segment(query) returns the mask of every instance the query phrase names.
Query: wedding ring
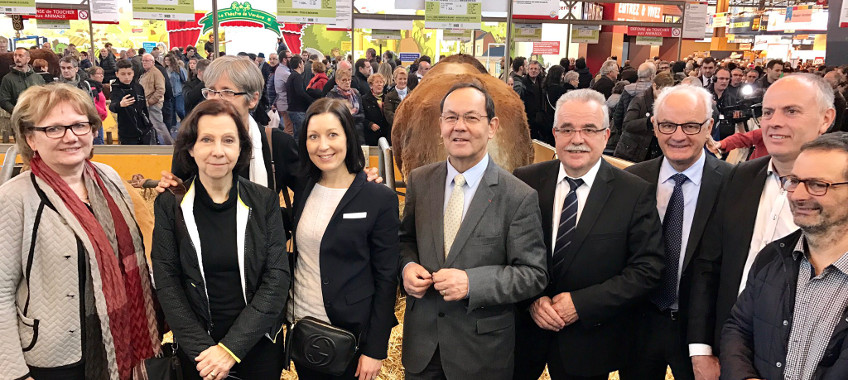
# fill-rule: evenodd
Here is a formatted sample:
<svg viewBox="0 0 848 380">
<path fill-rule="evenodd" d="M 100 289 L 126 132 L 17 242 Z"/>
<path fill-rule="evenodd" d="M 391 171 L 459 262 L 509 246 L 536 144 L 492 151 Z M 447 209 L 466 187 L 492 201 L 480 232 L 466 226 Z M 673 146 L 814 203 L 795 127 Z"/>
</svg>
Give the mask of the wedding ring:
<svg viewBox="0 0 848 380">
<path fill-rule="evenodd" d="M 213 372 L 212 372 L 210 373 L 209 373 L 208 377 L 210 377 L 214 379 L 214 377 L 215 379 L 217 375 Z"/>
<path fill-rule="evenodd" d="M 446 290 L 443 290 L 440 292 L 442 296 L 446 295 L 447 291 L 446 293 Z"/>
</svg>

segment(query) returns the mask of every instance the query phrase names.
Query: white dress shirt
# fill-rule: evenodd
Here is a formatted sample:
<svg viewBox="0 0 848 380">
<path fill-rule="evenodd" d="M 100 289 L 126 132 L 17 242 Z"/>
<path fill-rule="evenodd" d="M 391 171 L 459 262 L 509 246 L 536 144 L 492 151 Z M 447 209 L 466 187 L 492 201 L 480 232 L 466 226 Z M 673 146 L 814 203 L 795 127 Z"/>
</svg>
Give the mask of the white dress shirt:
<svg viewBox="0 0 848 380">
<path fill-rule="evenodd" d="M 682 233 L 680 256 L 677 271 L 677 279 L 679 284 L 685 257 L 687 247 L 701 186 L 705 161 L 705 154 L 702 152 L 699 159 L 683 172 L 679 172 L 672 167 L 668 160 L 664 158 L 661 165 L 659 175 L 656 195 L 657 199 L 657 209 L 662 222 L 664 219 L 668 203 L 672 195 L 675 185 L 675 181 L 671 180 L 672 176 L 679 173 L 684 174 L 688 179 L 682 187 L 684 202 Z M 678 300 L 669 307 L 673 310 L 678 310 L 679 306 Z"/>
<path fill-rule="evenodd" d="M 466 183 L 463 187 L 464 201 L 462 216 L 463 220 L 466 214 L 475 193 L 488 165 L 489 156 L 487 153 L 477 164 L 462 173 L 465 179 Z M 461 173 L 453 167 L 449 160 L 446 160 L 447 166 L 447 173 L 445 181 L 445 195 L 443 209 L 443 213 L 446 208 L 454 187 L 454 177 Z"/>
<path fill-rule="evenodd" d="M 567 176 L 564 167 L 560 164 L 557 178 L 553 208 L 552 232 L 551 241 L 551 252 L 553 252 L 555 246 L 560 218 L 564 201 L 570 191 L 570 186 L 565 179 Z M 571 179 L 581 179 L 585 182 L 576 189 L 577 203 L 577 214 L 575 222 L 575 226 L 578 224 L 587 199 L 600 167 L 602 158 L 585 174 L 581 177 Z"/>
</svg>

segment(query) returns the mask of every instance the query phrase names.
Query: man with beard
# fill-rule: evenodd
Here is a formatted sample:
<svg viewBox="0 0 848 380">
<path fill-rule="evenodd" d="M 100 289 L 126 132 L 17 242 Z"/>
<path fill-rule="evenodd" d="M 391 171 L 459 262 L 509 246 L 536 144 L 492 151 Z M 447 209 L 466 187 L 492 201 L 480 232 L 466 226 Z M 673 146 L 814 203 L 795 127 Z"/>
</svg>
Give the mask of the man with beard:
<svg viewBox="0 0 848 380">
<path fill-rule="evenodd" d="M 793 219 L 800 230 L 768 245 L 759 253 L 747 279 L 747 285 L 740 295 L 723 330 L 721 345 L 722 379 L 848 379 L 848 343 L 845 339 L 848 327 L 848 208 L 848 134 L 840 132 L 821 136 L 803 146 L 790 173 L 780 178 L 783 190 L 787 192 Z"/>
<path fill-rule="evenodd" d="M 14 65 L 11 69 L 9 73 L 5 75 L 0 83 L 0 108 L 11 114 L 19 96 L 23 91 L 32 86 L 45 84 L 43 78 L 39 75 L 35 73 L 29 64 L 30 60 L 30 54 L 28 50 L 24 48 L 16 48 L 13 54 Z"/>
</svg>

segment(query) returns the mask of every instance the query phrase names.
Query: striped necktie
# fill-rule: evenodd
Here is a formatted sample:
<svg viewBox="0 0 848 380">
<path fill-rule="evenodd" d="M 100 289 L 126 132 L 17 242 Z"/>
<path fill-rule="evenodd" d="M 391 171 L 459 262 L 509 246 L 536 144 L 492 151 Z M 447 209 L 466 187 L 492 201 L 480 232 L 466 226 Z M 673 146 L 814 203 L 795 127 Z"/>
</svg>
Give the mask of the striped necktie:
<svg viewBox="0 0 848 380">
<path fill-rule="evenodd" d="M 554 248 L 553 255 L 553 267 L 556 268 L 561 262 L 567 249 L 571 243 L 575 232 L 577 219 L 578 201 L 576 193 L 577 188 L 585 182 L 581 179 L 573 179 L 566 177 L 565 179 L 570 186 L 570 190 L 565 198 L 559 221 L 559 225 L 557 231 L 557 237 Z"/>
</svg>

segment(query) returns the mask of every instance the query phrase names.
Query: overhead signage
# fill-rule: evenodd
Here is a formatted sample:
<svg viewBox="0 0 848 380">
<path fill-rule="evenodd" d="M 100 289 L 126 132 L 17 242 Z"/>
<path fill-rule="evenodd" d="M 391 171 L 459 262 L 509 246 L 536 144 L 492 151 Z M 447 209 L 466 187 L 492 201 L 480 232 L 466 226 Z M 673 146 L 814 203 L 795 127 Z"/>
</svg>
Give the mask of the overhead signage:
<svg viewBox="0 0 848 380">
<path fill-rule="evenodd" d="M 720 12 L 722 13 L 717 13 L 712 16 L 712 27 L 715 28 L 725 28 L 727 25 L 727 15 L 729 15 L 725 12 Z"/>
<path fill-rule="evenodd" d="M 662 27 L 648 27 L 628 26 L 626 34 L 632 36 L 664 37 L 675 37 L 675 38 L 680 36 L 680 28 Z"/>
<path fill-rule="evenodd" d="M 5 14 L 30 15 L 36 15 L 36 7 L 35 0 L 0 0 L 0 13 Z"/>
<path fill-rule="evenodd" d="M 484 2 L 480 1 L 482 4 L 482 11 L 487 12 L 502 12 L 506 13 L 508 10 L 508 4 L 507 0 L 488 0 Z M 412 9 L 416 10 L 425 9 L 426 3 L 427 0 L 394 0 L 394 5 L 396 9 Z M 380 0 L 373 0 L 378 1 Z"/>
<path fill-rule="evenodd" d="M 600 31 L 600 26 L 586 25 L 573 25 L 571 33 L 571 43 L 580 43 L 597 44 L 599 39 Z"/>
<path fill-rule="evenodd" d="M 584 20 L 603 20 L 603 14 L 604 6 L 600 4 L 594 3 L 576 3 L 578 7 L 582 5 L 582 14 Z"/>
<path fill-rule="evenodd" d="M 559 0 L 513 0 L 513 15 L 515 19 L 558 19 L 560 4 Z"/>
<path fill-rule="evenodd" d="M 645 45 L 650 46 L 662 46 L 663 42 L 663 37 L 641 36 L 637 36 L 635 44 L 645 46 Z"/>
<path fill-rule="evenodd" d="M 542 38 L 542 24 L 514 24 L 514 29 L 513 40 L 517 42 L 527 42 L 540 41 Z"/>
<path fill-rule="evenodd" d="M 87 17 L 87 11 L 80 11 L 73 9 L 65 9 L 43 8 L 37 8 L 37 13 L 35 18 L 41 20 L 80 20 L 79 12 L 84 12 Z"/>
<path fill-rule="evenodd" d="M 812 21 L 812 16 L 814 9 L 814 5 L 804 5 L 802 6 L 791 6 L 786 8 L 785 17 L 785 22 L 790 23 L 807 23 Z"/>
<path fill-rule="evenodd" d="M 467 29 L 480 29 L 482 21 L 482 2 L 475 0 L 456 0 L 452 1 L 425 1 L 425 28 L 432 29 L 454 29 L 458 28 Z"/>
<path fill-rule="evenodd" d="M 760 16 L 733 16 L 728 19 L 728 22 L 726 31 L 728 34 L 743 35 L 759 34 Z"/>
<path fill-rule="evenodd" d="M 334 30 L 338 31 L 340 30 L 347 31 L 352 29 L 352 4 L 353 0 L 336 0 L 336 14 L 335 21 L 331 24 L 327 24 L 327 30 Z"/>
<path fill-rule="evenodd" d="M 262 10 L 254 9 L 249 2 L 241 3 L 233 2 L 229 8 L 218 9 L 218 20 L 219 24 L 231 21 L 245 21 L 260 24 L 263 28 L 274 32 L 281 37 L 280 26 L 276 18 L 273 14 Z M 198 25 L 202 27 L 201 35 L 213 30 L 213 18 L 212 12 L 208 12 L 198 21 Z"/>
<path fill-rule="evenodd" d="M 43 20 L 39 18 L 36 22 L 37 28 L 42 29 L 50 29 L 57 30 L 66 29 L 70 29 L 70 24 L 69 20 L 61 19 L 47 19 Z"/>
<path fill-rule="evenodd" d="M 655 22 L 663 22 L 663 6 L 661 5 L 629 3 L 618 3 L 614 10 L 614 19 L 618 21 L 632 21 Z"/>
<path fill-rule="evenodd" d="M 533 42 L 533 46 L 532 55 L 560 55 L 560 41 L 539 41 Z"/>
<path fill-rule="evenodd" d="M 373 29 L 372 30 L 371 35 L 372 39 L 383 40 L 398 40 L 401 38 L 401 34 L 400 30 Z"/>
<path fill-rule="evenodd" d="M 92 15 L 91 19 L 93 23 L 114 24 L 119 24 L 120 16 L 118 8 L 117 0 L 90 0 Z"/>
<path fill-rule="evenodd" d="M 472 30 L 460 29 L 448 29 L 443 31 L 443 40 L 447 41 L 451 41 L 470 42 L 472 39 Z"/>
<path fill-rule="evenodd" d="M 195 21 L 194 0 L 132 0 L 133 18 L 136 19 L 157 20 L 180 21 Z"/>
<path fill-rule="evenodd" d="M 695 39 L 701 39 L 705 38 L 705 27 L 709 21 L 708 16 L 708 5 L 705 3 L 690 3 L 685 4 L 682 32 L 682 38 Z"/>
<path fill-rule="evenodd" d="M 839 25 L 842 29 L 848 27 L 848 1 L 842 1 L 842 4 L 840 12 Z"/>
<path fill-rule="evenodd" d="M 277 21 L 282 22 L 308 24 L 334 24 L 336 21 L 336 0 L 277 0 Z"/>
<path fill-rule="evenodd" d="M 400 52 L 399 55 L 399 59 L 403 62 L 413 62 L 419 58 L 420 58 L 421 54 L 419 53 L 408 53 Z"/>
</svg>

